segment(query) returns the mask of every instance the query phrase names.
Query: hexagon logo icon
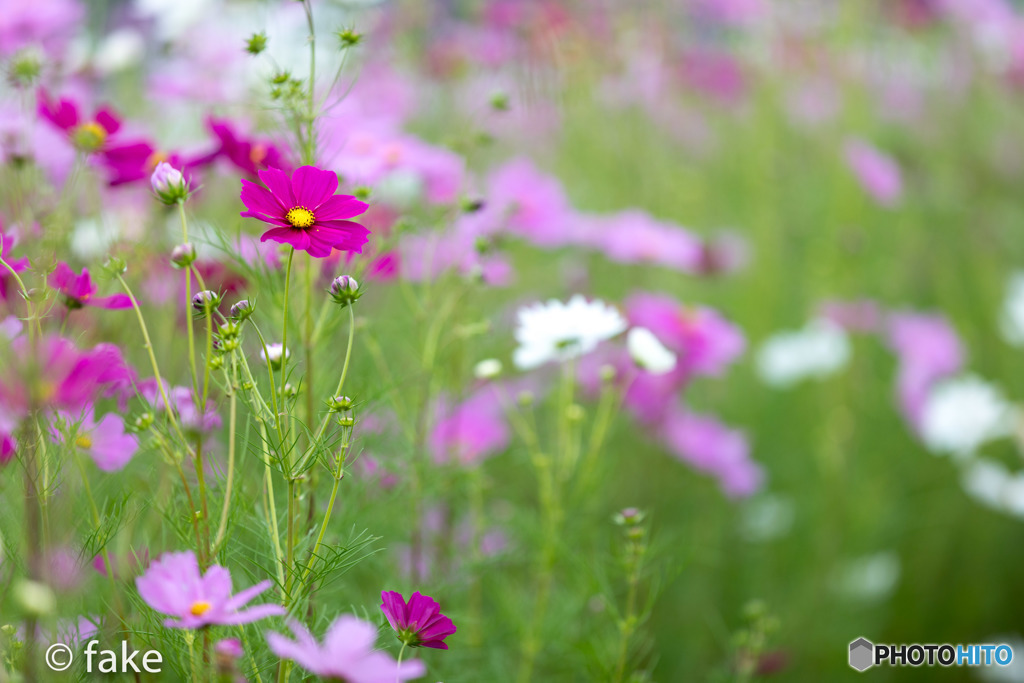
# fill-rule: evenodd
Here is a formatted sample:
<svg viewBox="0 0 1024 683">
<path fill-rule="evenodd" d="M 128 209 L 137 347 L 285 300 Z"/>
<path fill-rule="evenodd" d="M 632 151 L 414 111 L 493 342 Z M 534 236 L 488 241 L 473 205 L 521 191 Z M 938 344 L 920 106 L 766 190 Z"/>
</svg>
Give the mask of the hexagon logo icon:
<svg viewBox="0 0 1024 683">
<path fill-rule="evenodd" d="M 861 637 L 849 644 L 849 665 L 856 670 L 862 672 L 873 666 L 873 644 L 865 638 Z"/>
</svg>

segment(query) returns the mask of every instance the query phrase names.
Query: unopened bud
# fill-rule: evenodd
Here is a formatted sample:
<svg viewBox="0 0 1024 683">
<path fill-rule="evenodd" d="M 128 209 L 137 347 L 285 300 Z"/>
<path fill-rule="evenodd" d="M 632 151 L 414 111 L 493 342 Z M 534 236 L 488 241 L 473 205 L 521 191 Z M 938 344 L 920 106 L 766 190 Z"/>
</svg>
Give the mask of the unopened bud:
<svg viewBox="0 0 1024 683">
<path fill-rule="evenodd" d="M 267 45 L 268 39 L 264 32 L 252 34 L 246 41 L 246 51 L 250 54 L 257 55 L 263 52 Z"/>
<path fill-rule="evenodd" d="M 14 595 L 24 611 L 35 616 L 45 616 L 53 613 L 56 607 L 56 598 L 51 588 L 43 583 L 25 579 L 21 579 L 14 587 Z"/>
<path fill-rule="evenodd" d="M 352 399 L 346 396 L 336 396 L 329 399 L 328 404 L 331 412 L 339 412 L 351 410 L 353 406 L 353 402 Z"/>
<path fill-rule="evenodd" d="M 253 314 L 254 310 L 254 305 L 248 300 L 243 299 L 231 306 L 229 313 L 230 317 L 238 321 L 243 321 Z"/>
<path fill-rule="evenodd" d="M 221 298 L 218 294 L 210 290 L 205 290 L 199 292 L 194 295 L 191 302 L 194 310 L 198 313 L 204 315 L 215 308 L 220 304 Z"/>
<path fill-rule="evenodd" d="M 156 167 L 151 176 L 151 186 L 154 193 L 161 202 L 171 205 L 188 198 L 189 193 L 188 184 L 180 171 L 166 162 L 160 162 Z"/>
<path fill-rule="evenodd" d="M 628 507 L 615 514 L 614 519 L 615 523 L 619 525 L 633 525 L 638 524 L 644 520 L 644 513 L 636 507 Z"/>
<path fill-rule="evenodd" d="M 173 266 L 180 269 L 189 267 L 195 261 L 197 256 L 195 247 L 190 243 L 184 243 L 176 246 L 172 249 L 171 256 L 171 261 Z"/>
<path fill-rule="evenodd" d="M 336 278 L 332 283 L 329 292 L 332 299 L 339 305 L 343 307 L 350 305 L 360 298 L 362 294 L 359 283 L 352 277 L 347 275 L 343 275 Z"/>
<path fill-rule="evenodd" d="M 297 388 L 290 383 L 286 383 L 282 391 L 285 398 L 291 399 L 297 396 L 298 392 Z"/>
<path fill-rule="evenodd" d="M 290 351 L 288 351 L 279 343 L 268 344 L 265 349 L 260 352 L 261 359 L 269 363 L 273 369 L 280 369 L 283 358 L 290 358 Z"/>
</svg>

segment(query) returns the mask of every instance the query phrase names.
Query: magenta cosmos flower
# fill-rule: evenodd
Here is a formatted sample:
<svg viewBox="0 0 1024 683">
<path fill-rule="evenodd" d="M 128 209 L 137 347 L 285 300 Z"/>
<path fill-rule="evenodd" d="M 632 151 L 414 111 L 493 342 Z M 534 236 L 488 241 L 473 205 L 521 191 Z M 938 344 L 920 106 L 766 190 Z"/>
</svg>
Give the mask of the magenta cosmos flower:
<svg viewBox="0 0 1024 683">
<path fill-rule="evenodd" d="M 38 94 L 38 112 L 40 116 L 65 133 L 76 147 L 86 152 L 94 152 L 106 148 L 109 137 L 120 131 L 121 123 L 111 108 L 104 107 L 97 110 L 91 118 L 82 118 L 79 108 L 72 100 L 63 97 L 54 102 L 45 90 L 40 90 Z"/>
<path fill-rule="evenodd" d="M 275 226 L 262 235 L 260 242 L 270 240 L 291 245 L 316 257 L 327 257 L 334 249 L 360 253 L 370 231 L 360 224 L 347 220 L 364 212 L 369 207 L 366 203 L 347 195 L 335 195 L 339 182 L 335 173 L 304 165 L 296 170 L 290 179 L 285 172 L 278 169 L 268 169 L 257 174 L 269 190 L 247 180 L 242 180 L 241 199 L 249 210 L 241 213 L 242 217 L 253 217 Z"/>
<path fill-rule="evenodd" d="M 163 621 L 166 627 L 196 629 L 211 625 L 234 625 L 250 623 L 266 617 L 283 615 L 287 612 L 280 605 L 265 604 L 241 610 L 247 603 L 271 586 L 271 580 L 263 581 L 233 596 L 230 571 L 218 565 L 211 566 L 202 576 L 194 552 L 166 553 L 142 575 L 136 579 L 136 587 L 143 600 L 156 611 L 176 617 Z"/>
<path fill-rule="evenodd" d="M 125 431 L 124 423 L 120 416 L 109 412 L 98 421 L 90 410 L 83 417 L 74 436 L 73 445 L 78 449 L 86 453 L 95 463 L 99 469 L 108 472 L 122 470 L 136 453 L 138 446 L 135 437 Z M 69 416 L 64 415 L 69 424 L 75 423 Z"/>
<path fill-rule="evenodd" d="M 320 645 L 305 627 L 295 621 L 289 622 L 289 627 L 297 640 L 292 641 L 280 634 L 271 632 L 266 635 L 270 650 L 280 657 L 292 660 L 310 672 L 325 679 L 344 681 L 348 683 L 394 683 L 417 678 L 425 674 L 425 666 L 418 660 L 405 661 L 400 665 L 387 653 L 373 650 L 378 631 L 375 626 L 352 616 L 344 615 L 332 622 Z"/>
<path fill-rule="evenodd" d="M 108 309 L 123 309 L 132 307 L 131 299 L 126 294 L 116 294 L 105 297 L 94 297 L 97 289 L 92 280 L 87 268 L 83 268 L 81 274 L 77 276 L 67 264 L 62 262 L 58 264 L 55 270 L 48 278 L 49 285 L 65 297 L 65 303 L 69 309 L 76 309 L 86 306 Z"/>
<path fill-rule="evenodd" d="M 414 647 L 425 647 L 448 650 L 448 645 L 443 641 L 446 637 L 455 633 L 457 629 L 450 618 L 440 613 L 440 606 L 435 600 L 418 592 L 413 593 L 407 603 L 399 592 L 386 591 L 381 593 L 383 602 L 381 608 L 401 642 Z"/>
</svg>

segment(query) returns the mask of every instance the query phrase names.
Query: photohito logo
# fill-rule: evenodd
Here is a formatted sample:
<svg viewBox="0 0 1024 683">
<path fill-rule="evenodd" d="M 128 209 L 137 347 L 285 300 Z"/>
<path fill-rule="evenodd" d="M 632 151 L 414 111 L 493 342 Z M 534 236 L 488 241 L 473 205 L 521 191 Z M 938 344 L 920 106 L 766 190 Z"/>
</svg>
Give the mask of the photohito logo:
<svg viewBox="0 0 1024 683">
<path fill-rule="evenodd" d="M 1013 661 L 1013 649 L 1007 644 L 910 644 L 906 645 L 874 644 L 861 636 L 849 644 L 849 665 L 858 671 L 862 672 L 876 665 L 905 666 L 993 666 L 1007 666 Z"/>
</svg>

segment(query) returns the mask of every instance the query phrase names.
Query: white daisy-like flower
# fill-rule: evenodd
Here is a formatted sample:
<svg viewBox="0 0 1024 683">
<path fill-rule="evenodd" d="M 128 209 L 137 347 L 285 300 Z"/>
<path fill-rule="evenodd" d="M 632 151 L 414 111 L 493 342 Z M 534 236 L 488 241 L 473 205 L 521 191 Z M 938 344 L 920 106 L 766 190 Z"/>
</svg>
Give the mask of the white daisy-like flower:
<svg viewBox="0 0 1024 683">
<path fill-rule="evenodd" d="M 521 369 L 531 369 L 550 361 L 564 361 L 593 351 L 599 343 L 623 332 L 628 324 L 616 309 L 599 300 L 589 302 L 581 295 L 575 295 L 566 303 L 553 299 L 545 303 L 537 303 L 518 309 L 515 337 L 519 345 L 513 356 L 514 364 Z"/>
<path fill-rule="evenodd" d="M 640 327 L 633 327 L 627 335 L 627 347 L 630 354 L 636 364 L 643 369 L 652 374 L 659 375 L 666 374 L 675 368 L 677 361 L 677 355 L 664 346 L 652 331 L 646 328 Z"/>
<path fill-rule="evenodd" d="M 800 330 L 776 334 L 763 343 L 757 357 L 758 372 L 763 381 L 772 386 L 787 387 L 809 378 L 822 378 L 834 373 L 846 365 L 850 356 L 850 346 L 846 333 L 836 325 L 826 320 L 813 320 Z"/>
<path fill-rule="evenodd" d="M 922 414 L 921 430 L 922 438 L 929 449 L 938 454 L 948 453 L 960 457 L 968 457 L 986 442 L 1009 435 L 1012 428 L 1012 408 L 997 388 L 975 376 L 963 376 L 942 382 L 934 387 L 927 397 Z"/>
</svg>

